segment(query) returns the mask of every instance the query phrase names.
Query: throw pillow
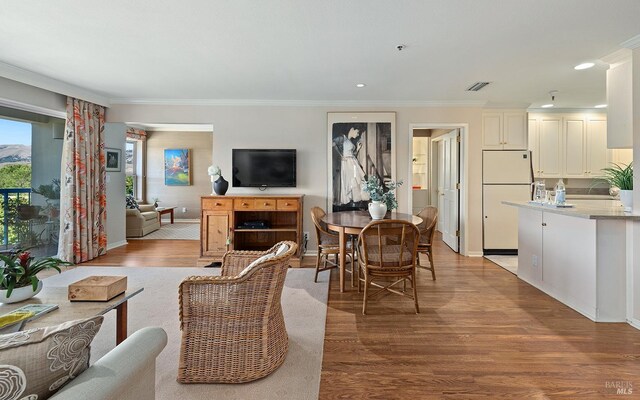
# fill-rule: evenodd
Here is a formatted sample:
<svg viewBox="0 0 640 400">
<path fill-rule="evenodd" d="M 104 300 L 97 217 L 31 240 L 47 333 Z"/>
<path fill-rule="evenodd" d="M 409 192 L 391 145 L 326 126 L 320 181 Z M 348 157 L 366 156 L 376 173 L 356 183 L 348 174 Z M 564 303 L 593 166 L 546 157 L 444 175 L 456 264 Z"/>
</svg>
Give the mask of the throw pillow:
<svg viewBox="0 0 640 400">
<path fill-rule="evenodd" d="M 249 264 L 246 268 L 242 270 L 238 276 L 241 277 L 245 275 L 250 271 L 256 266 L 270 259 L 275 257 L 275 253 L 268 253 L 258 258 Z"/>
<path fill-rule="evenodd" d="M 139 206 L 137 202 L 133 196 L 129 195 L 127 195 L 126 198 L 126 208 L 131 209 L 139 209 Z"/>
<path fill-rule="evenodd" d="M 59 325 L 22 331 L 4 335 L 0 335 L 0 399 L 12 399 L 43 400 L 51 396 L 66 383 L 80 374 L 89 367 L 90 344 L 97 333 L 103 321 L 103 316 L 97 316 L 86 319 L 71 321 Z"/>
<path fill-rule="evenodd" d="M 282 243 L 277 250 L 275 254 L 275 256 L 279 256 L 283 254 L 289 250 L 289 246 L 286 243 Z"/>
</svg>

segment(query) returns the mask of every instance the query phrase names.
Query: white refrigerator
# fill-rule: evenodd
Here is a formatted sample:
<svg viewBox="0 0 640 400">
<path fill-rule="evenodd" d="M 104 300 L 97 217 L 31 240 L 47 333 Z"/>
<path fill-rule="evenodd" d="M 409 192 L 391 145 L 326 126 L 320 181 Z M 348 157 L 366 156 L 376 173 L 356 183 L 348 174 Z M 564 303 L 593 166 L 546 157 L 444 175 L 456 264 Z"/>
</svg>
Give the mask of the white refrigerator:
<svg viewBox="0 0 640 400">
<path fill-rule="evenodd" d="M 483 246 L 485 254 L 514 254 L 518 247 L 518 208 L 504 205 L 501 201 L 526 201 L 531 200 L 531 186 L 533 175 L 530 151 L 483 151 Z"/>
</svg>

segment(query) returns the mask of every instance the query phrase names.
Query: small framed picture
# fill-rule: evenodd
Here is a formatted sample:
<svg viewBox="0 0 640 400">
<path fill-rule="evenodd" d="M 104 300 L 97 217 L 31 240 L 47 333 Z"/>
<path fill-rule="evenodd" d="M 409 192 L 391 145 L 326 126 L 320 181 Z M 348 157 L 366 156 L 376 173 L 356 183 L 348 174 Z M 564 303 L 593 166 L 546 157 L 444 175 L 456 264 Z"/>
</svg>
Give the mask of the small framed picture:
<svg viewBox="0 0 640 400">
<path fill-rule="evenodd" d="M 121 150 L 112 148 L 105 148 L 106 158 L 106 172 L 121 172 Z"/>
</svg>

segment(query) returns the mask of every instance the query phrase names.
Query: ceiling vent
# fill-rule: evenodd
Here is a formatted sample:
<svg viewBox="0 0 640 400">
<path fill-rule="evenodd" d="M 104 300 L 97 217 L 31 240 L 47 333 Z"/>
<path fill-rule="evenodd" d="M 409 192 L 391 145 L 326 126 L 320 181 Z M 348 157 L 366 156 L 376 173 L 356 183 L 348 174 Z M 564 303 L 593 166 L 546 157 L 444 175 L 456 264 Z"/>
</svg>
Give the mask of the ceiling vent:
<svg viewBox="0 0 640 400">
<path fill-rule="evenodd" d="M 477 82 L 475 83 L 466 89 L 468 91 L 478 91 L 491 83 L 489 82 Z"/>
</svg>

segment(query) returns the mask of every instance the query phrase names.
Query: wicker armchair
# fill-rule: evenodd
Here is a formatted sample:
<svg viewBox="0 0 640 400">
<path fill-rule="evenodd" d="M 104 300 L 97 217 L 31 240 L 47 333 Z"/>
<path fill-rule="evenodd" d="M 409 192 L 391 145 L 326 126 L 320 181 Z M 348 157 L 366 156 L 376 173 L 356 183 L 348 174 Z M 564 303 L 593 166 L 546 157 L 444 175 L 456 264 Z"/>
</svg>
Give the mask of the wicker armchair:
<svg viewBox="0 0 640 400">
<path fill-rule="evenodd" d="M 417 226 L 420 231 L 420 240 L 418 246 L 418 253 L 417 266 L 431 271 L 432 279 L 436 280 L 435 270 L 433 260 L 433 240 L 438 218 L 438 209 L 432 206 L 428 206 L 421 210 L 418 214 L 419 217 L 423 219 L 423 222 Z M 421 253 L 426 254 L 430 263 L 430 267 L 420 265 L 419 254 Z"/>
<path fill-rule="evenodd" d="M 180 314 L 180 326 L 182 334 L 178 374 L 178 381 L 182 383 L 240 383 L 259 379 L 273 372 L 284 362 L 288 349 L 288 339 L 280 300 L 290 259 L 298 250 L 295 242 L 285 241 L 277 244 L 266 252 L 230 251 L 223 256 L 221 276 L 195 276 L 186 278 L 181 284 L 179 290 Z M 266 258 L 275 253 L 283 243 L 289 247 L 283 254 Z"/>
</svg>

